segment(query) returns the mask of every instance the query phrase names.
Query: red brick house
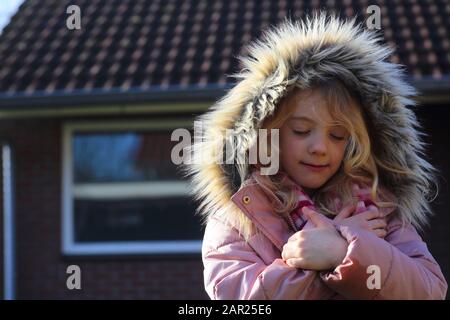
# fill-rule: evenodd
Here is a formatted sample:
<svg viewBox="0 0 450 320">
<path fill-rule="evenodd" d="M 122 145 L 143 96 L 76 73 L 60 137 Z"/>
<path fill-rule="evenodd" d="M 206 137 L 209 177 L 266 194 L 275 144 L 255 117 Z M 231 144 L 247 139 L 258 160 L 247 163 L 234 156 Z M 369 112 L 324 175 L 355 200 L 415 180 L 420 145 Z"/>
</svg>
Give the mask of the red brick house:
<svg viewBox="0 0 450 320">
<path fill-rule="evenodd" d="M 203 228 L 194 213 L 196 204 L 187 195 L 187 185 L 170 159 L 172 147 L 178 142 L 171 141 L 171 132 L 178 127 L 191 129 L 194 117 L 205 110 L 233 84 L 227 76 L 238 70 L 235 57 L 241 52 L 243 45 L 260 34 L 262 30 L 288 16 L 296 18 L 320 8 L 334 9 L 344 16 L 357 15 L 362 22 L 366 17 L 367 1 L 345 1 L 333 7 L 330 1 L 220 1 L 80 0 L 76 1 L 26 0 L 0 36 L 0 129 L 2 176 L 0 223 L 0 274 L 1 298 L 34 299 L 205 299 L 200 251 Z M 447 146 L 450 129 L 448 125 L 450 96 L 450 2 L 442 0 L 429 4 L 417 1 L 400 4 L 370 1 L 381 8 L 381 30 L 387 42 L 397 47 L 397 54 L 391 58 L 406 65 L 411 82 L 422 92 L 418 114 L 428 134 L 430 160 L 441 169 L 443 179 L 439 196 L 433 203 L 436 215 L 424 237 L 446 276 L 450 280 L 450 190 L 447 182 L 450 177 L 450 153 Z M 68 290 L 66 268 L 75 264 L 81 269 L 81 289 Z M 72 30 L 67 27 L 67 7 L 74 4 L 80 8 L 81 28 Z"/>
</svg>

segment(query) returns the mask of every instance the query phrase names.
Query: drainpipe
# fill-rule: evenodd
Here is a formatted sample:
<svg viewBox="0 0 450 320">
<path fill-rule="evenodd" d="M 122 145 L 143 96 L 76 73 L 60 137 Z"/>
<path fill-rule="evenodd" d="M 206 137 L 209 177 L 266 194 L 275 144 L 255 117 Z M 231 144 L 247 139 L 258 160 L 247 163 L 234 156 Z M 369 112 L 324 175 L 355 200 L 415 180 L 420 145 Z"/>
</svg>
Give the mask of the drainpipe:
<svg viewBox="0 0 450 320">
<path fill-rule="evenodd" d="M 14 199 L 13 160 L 11 147 L 9 143 L 2 143 L 1 146 L 2 157 L 3 197 L 3 236 L 4 234 L 3 243 L 4 247 L 3 249 L 4 273 L 3 277 L 4 285 L 4 300 L 11 300 L 15 299 L 15 232 L 14 209 Z"/>
</svg>

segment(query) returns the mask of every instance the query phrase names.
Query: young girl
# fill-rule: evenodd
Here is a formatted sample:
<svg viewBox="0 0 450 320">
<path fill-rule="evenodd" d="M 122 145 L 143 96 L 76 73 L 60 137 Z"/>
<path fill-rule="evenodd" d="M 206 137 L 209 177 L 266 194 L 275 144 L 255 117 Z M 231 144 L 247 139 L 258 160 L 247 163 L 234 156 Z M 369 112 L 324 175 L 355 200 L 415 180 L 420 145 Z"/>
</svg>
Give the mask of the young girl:
<svg viewBox="0 0 450 320">
<path fill-rule="evenodd" d="M 378 43 L 378 38 L 353 21 L 347 22 L 321 13 L 303 23 L 286 22 L 265 34 L 262 39 L 248 46 L 248 57 L 241 57 L 243 71 L 235 77 L 241 80 L 201 118 L 203 131 L 194 147 L 194 158 L 188 170 L 192 177 L 192 191 L 201 202 L 199 209 L 207 222 L 202 251 L 205 289 L 212 299 L 444 299 L 448 287 L 439 266 L 416 231 L 426 223 L 430 210 L 427 199 L 433 179 L 434 168 L 425 161 L 416 118 L 407 105 L 413 105 L 414 90 L 402 81 L 399 66 L 385 61 L 392 50 Z M 267 152 L 278 161 L 279 169 L 275 175 L 262 174 L 266 165 L 260 158 L 254 163 L 249 162 L 249 150 L 260 142 L 268 142 Z M 223 147 L 234 146 L 232 157 L 227 153 L 224 161 Z M 268 129 L 269 138 L 259 134 L 259 129 Z M 272 139 L 278 128 L 279 141 Z M 233 138 L 224 133 L 232 129 Z"/>
</svg>

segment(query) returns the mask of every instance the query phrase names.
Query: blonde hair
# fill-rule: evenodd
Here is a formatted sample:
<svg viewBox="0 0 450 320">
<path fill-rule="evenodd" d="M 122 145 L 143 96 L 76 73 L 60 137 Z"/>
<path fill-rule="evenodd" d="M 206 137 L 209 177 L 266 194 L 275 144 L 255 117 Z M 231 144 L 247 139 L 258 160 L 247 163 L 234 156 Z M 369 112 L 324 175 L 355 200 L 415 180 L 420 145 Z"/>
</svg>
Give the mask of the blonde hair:
<svg viewBox="0 0 450 320">
<path fill-rule="evenodd" d="M 337 124 L 342 125 L 348 130 L 349 136 L 343 161 L 338 171 L 322 186 L 314 193 L 313 200 L 317 209 L 328 216 L 337 215 L 335 204 L 330 194 L 334 193 L 339 195 L 344 204 L 356 203 L 357 199 L 353 196 L 352 187 L 354 183 L 371 187 L 371 193 L 372 201 L 380 207 L 395 206 L 394 202 L 381 201 L 381 191 L 379 169 L 400 173 L 401 168 L 396 168 L 376 157 L 373 151 L 373 144 L 370 133 L 372 126 L 370 119 L 366 116 L 362 107 L 363 101 L 358 94 L 347 87 L 337 78 L 314 81 L 309 87 L 312 90 L 319 90 L 327 104 L 330 114 Z M 276 213 L 283 215 L 287 214 L 296 208 L 298 197 L 292 187 L 286 182 L 285 175 L 281 174 L 272 175 L 258 175 L 254 173 L 261 168 L 261 163 L 251 166 L 251 177 L 262 189 L 267 195 Z M 273 115 L 265 120 L 261 128 L 267 129 L 280 128 L 287 119 L 291 116 L 295 109 L 295 96 L 303 89 L 293 86 L 282 99 Z M 268 152 L 271 152 L 270 139 L 268 139 Z"/>
</svg>

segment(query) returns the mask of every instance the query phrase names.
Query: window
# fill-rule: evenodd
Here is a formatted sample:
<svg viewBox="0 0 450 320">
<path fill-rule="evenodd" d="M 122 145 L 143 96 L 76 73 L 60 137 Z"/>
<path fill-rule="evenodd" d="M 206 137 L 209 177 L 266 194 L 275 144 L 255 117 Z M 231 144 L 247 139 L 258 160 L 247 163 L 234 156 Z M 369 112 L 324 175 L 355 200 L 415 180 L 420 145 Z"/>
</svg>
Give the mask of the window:
<svg viewBox="0 0 450 320">
<path fill-rule="evenodd" d="M 63 253 L 68 254 L 128 254 L 151 253 L 178 253 L 201 252 L 201 226 L 200 219 L 194 215 L 195 208 L 194 203 L 188 195 L 188 182 L 182 178 L 179 169 L 170 159 L 171 149 L 179 142 L 170 140 L 173 129 L 189 127 L 190 123 L 185 121 L 152 121 L 148 122 L 92 123 L 69 123 L 63 127 L 63 196 L 62 221 Z"/>
</svg>

